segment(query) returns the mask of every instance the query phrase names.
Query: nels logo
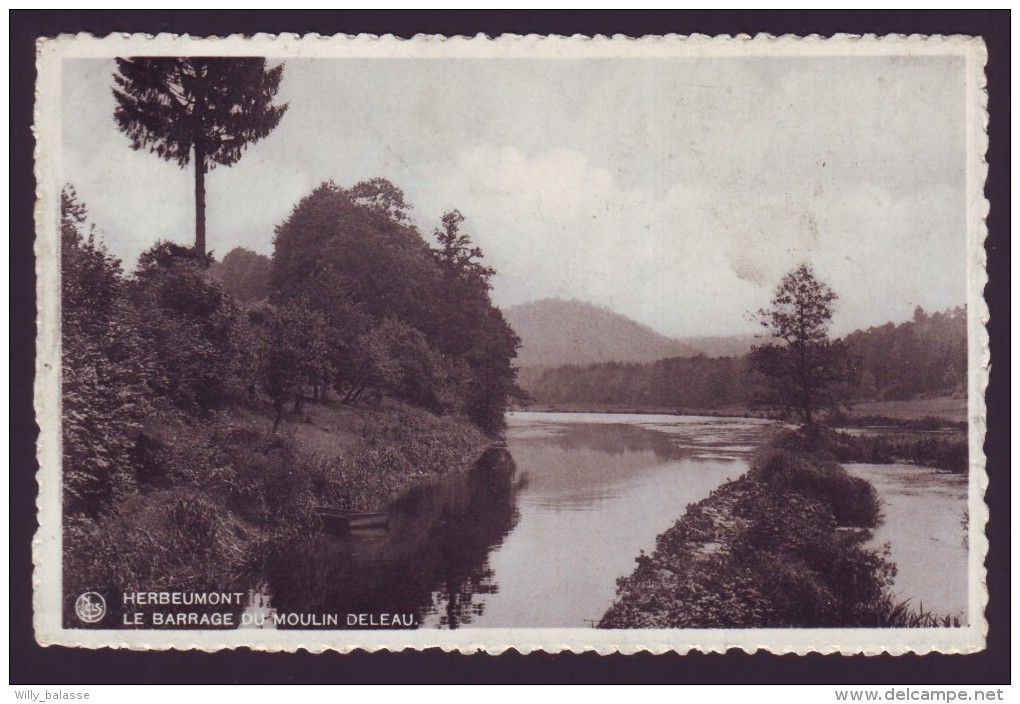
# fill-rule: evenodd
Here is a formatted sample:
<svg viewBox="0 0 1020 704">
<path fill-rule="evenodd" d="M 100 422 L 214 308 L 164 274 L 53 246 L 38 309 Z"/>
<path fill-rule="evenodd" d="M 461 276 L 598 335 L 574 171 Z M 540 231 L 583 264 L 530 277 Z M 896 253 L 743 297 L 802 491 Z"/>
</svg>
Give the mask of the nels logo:
<svg viewBox="0 0 1020 704">
<path fill-rule="evenodd" d="M 90 624 L 99 622 L 106 613 L 106 604 L 103 596 L 95 592 L 87 592 L 80 595 L 75 602 L 75 613 L 82 622 Z"/>
</svg>

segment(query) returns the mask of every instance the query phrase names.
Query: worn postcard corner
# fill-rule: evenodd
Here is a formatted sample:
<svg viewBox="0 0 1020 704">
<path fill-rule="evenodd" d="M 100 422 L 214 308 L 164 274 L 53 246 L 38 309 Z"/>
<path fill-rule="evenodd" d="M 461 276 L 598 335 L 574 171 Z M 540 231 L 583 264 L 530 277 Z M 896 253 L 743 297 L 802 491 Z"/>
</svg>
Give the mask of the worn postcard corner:
<svg viewBox="0 0 1020 704">
<path fill-rule="evenodd" d="M 77 35 L 39 40 L 36 103 L 38 530 L 34 542 L 34 623 L 39 644 L 94 648 L 368 652 L 434 648 L 464 652 L 576 652 L 969 653 L 983 649 L 987 632 L 985 402 L 989 361 L 985 283 L 987 106 L 984 42 L 963 36 L 475 37 Z"/>
</svg>

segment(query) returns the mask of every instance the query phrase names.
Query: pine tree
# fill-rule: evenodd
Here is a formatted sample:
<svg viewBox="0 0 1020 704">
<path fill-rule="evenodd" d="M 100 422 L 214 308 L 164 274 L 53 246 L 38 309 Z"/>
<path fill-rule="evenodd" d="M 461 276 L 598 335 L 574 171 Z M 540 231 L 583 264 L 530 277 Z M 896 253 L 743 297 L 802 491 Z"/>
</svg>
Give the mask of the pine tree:
<svg viewBox="0 0 1020 704">
<path fill-rule="evenodd" d="M 195 169 L 196 231 L 195 250 L 197 256 L 206 256 L 205 207 L 205 173 L 217 165 L 230 166 L 240 159 L 247 145 L 266 137 L 280 122 L 288 105 L 272 105 L 282 79 L 283 63 L 267 71 L 264 58 L 180 57 L 117 58 L 116 87 L 113 92 L 117 102 L 114 118 L 119 128 L 130 138 L 132 149 L 146 148 L 167 161 L 176 161 L 182 169 L 194 159 Z"/>
</svg>

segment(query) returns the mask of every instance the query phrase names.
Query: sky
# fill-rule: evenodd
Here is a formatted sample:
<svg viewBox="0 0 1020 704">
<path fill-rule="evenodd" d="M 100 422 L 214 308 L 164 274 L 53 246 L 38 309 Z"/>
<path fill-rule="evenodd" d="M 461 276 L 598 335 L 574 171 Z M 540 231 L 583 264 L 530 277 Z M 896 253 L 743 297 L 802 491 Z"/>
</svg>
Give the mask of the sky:
<svg viewBox="0 0 1020 704">
<path fill-rule="evenodd" d="M 751 313 L 767 304 L 784 273 L 805 261 L 840 295 L 832 328 L 837 333 L 909 318 L 918 304 L 931 312 L 964 304 L 966 293 L 964 60 L 951 57 L 528 59 L 287 59 L 279 99 L 290 106 L 278 128 L 231 167 L 218 167 L 207 176 L 207 238 L 218 258 L 239 245 L 271 256 L 273 232 L 303 196 L 327 179 L 343 186 L 383 176 L 405 191 L 413 220 L 426 237 L 437 227 L 443 212 L 456 207 L 465 217 L 464 227 L 495 269 L 493 300 L 503 307 L 549 297 L 581 300 L 610 308 L 672 337 L 745 334 L 756 331 Z M 160 237 L 190 244 L 194 239 L 194 173 L 131 146 L 113 122 L 113 60 L 65 59 L 62 66 L 62 179 L 74 186 L 107 246 L 132 269 L 138 254 Z"/>
</svg>

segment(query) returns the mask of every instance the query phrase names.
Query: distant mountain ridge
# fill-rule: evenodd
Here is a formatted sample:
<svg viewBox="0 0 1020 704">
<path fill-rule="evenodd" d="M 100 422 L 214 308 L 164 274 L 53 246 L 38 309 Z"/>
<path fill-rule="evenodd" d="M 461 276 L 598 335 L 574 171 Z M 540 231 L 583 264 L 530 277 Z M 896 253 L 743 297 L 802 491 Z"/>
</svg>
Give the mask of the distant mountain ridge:
<svg viewBox="0 0 1020 704">
<path fill-rule="evenodd" d="M 503 314 L 522 340 L 517 362 L 520 367 L 553 367 L 568 364 L 582 365 L 614 361 L 623 362 L 650 362 L 670 357 L 717 356 L 730 356 L 742 354 L 750 348 L 752 337 L 710 337 L 680 340 L 661 335 L 649 327 L 603 307 L 575 300 L 544 299 L 507 308 Z"/>
<path fill-rule="evenodd" d="M 920 418 L 925 414 L 961 421 L 965 419 L 968 372 L 967 312 L 962 307 L 929 314 L 918 307 L 912 320 L 897 324 L 891 323 L 852 332 L 842 340 L 855 360 L 858 373 L 844 388 L 847 397 L 856 403 L 908 404 L 904 406 L 883 406 L 881 413 L 907 414 L 903 417 Z M 740 355 L 696 357 L 675 357 L 643 362 L 597 363 L 521 368 L 519 383 L 538 404 L 576 409 L 710 409 L 746 407 L 754 397 L 756 385 L 753 375 L 746 374 L 746 361 Z M 699 338 L 719 348 L 739 349 L 741 338 Z"/>
</svg>

